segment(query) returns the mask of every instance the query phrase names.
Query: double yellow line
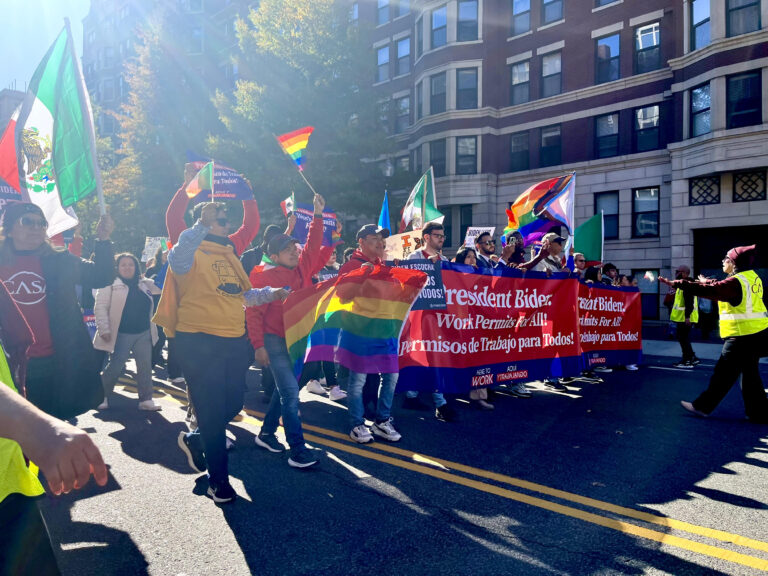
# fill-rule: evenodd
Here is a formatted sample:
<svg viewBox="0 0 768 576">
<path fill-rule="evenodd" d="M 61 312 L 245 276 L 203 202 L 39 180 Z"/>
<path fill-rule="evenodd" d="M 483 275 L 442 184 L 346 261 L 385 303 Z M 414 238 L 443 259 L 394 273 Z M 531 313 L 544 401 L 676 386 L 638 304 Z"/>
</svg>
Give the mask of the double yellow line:
<svg viewBox="0 0 768 576">
<path fill-rule="evenodd" d="M 355 443 L 345 434 L 303 423 L 303 429 L 323 436 L 304 434 L 309 442 L 397 467 L 560 514 L 652 541 L 768 572 L 768 560 L 666 533 L 625 521 L 505 488 L 509 486 L 649 524 L 759 551 L 768 553 L 768 543 L 738 535 L 616 505 L 501 474 L 434 457 L 426 456 L 391 445 L 377 442 L 363 446 Z M 265 414 L 244 408 L 246 415 L 237 419 L 260 427 Z M 186 393 L 176 388 L 163 388 L 173 401 L 182 404 L 186 402 Z M 135 389 L 133 380 L 121 378 L 127 389 Z M 478 480 L 464 475 L 482 479 Z"/>
</svg>

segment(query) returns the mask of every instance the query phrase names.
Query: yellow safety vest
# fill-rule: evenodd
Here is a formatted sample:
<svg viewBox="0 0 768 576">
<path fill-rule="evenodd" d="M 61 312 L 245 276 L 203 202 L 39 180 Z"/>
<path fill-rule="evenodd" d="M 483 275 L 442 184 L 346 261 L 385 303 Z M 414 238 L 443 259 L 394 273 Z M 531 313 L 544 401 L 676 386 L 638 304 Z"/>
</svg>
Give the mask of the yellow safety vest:
<svg viewBox="0 0 768 576">
<path fill-rule="evenodd" d="M 739 280 L 742 290 L 742 298 L 740 304 L 734 307 L 727 302 L 719 302 L 720 328 L 720 336 L 723 338 L 748 335 L 757 333 L 768 328 L 768 312 L 763 302 L 763 287 L 760 277 L 752 270 L 736 274 L 735 277 Z"/>
<path fill-rule="evenodd" d="M 44 490 L 36 475 L 27 467 L 21 448 L 17 442 L 0 437 L 0 503 L 10 494 L 18 493 L 31 497 L 43 494 Z M 16 392 L 8 364 L 2 346 L 0 346 L 0 386 L 6 385 Z"/>
<path fill-rule="evenodd" d="M 674 322 L 685 322 L 685 312 L 684 295 L 681 289 L 676 290 L 674 302 L 670 317 L 670 320 Z M 693 309 L 690 316 L 690 323 L 697 323 L 699 318 L 698 307 L 698 300 L 696 296 L 694 296 L 693 305 Z"/>
</svg>

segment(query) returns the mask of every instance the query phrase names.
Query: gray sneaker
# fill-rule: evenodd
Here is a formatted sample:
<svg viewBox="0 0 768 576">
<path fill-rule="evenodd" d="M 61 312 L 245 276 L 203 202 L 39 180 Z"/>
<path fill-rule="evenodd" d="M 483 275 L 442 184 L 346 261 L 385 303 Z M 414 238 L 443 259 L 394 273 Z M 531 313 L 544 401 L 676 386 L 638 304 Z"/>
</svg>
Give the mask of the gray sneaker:
<svg viewBox="0 0 768 576">
<path fill-rule="evenodd" d="M 374 423 L 371 430 L 375 436 L 377 436 L 391 442 L 398 442 L 401 438 L 401 434 L 396 430 L 392 424 L 392 418 L 390 418 L 383 422 L 378 422 Z"/>
<path fill-rule="evenodd" d="M 285 447 L 279 442 L 274 434 L 264 434 L 260 433 L 254 438 L 255 444 L 273 453 L 281 453 L 285 451 Z"/>
<path fill-rule="evenodd" d="M 307 468 L 317 464 L 318 462 L 317 454 L 318 450 L 311 450 L 305 447 L 305 448 L 297 453 L 292 453 L 288 460 L 288 464 L 292 467 L 297 468 Z"/>
<path fill-rule="evenodd" d="M 522 398 L 530 398 L 532 395 L 530 391 L 524 383 L 519 383 L 509 387 L 509 392 L 514 396 Z"/>
</svg>

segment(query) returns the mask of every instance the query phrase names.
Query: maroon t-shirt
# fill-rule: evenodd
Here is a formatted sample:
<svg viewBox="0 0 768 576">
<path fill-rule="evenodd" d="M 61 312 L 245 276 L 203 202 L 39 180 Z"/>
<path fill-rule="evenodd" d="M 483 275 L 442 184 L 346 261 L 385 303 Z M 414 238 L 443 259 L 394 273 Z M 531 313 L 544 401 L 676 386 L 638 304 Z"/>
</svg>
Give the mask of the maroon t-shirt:
<svg viewBox="0 0 768 576">
<path fill-rule="evenodd" d="M 0 277 L 26 320 L 34 335 L 36 341 L 30 348 L 28 353 L 29 357 L 42 357 L 51 356 L 54 352 L 53 342 L 51 337 L 50 322 L 47 306 L 46 282 L 42 274 L 42 269 L 39 256 L 33 255 L 17 254 L 13 263 L 9 265 L 0 265 Z"/>
</svg>

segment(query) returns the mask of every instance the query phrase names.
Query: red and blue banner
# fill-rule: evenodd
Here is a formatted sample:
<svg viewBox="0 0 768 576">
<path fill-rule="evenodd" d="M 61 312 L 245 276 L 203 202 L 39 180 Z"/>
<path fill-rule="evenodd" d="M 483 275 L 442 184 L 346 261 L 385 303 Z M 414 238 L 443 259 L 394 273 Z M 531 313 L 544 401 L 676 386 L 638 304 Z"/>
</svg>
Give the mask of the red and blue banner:
<svg viewBox="0 0 768 576">
<path fill-rule="evenodd" d="M 214 166 L 213 180 L 215 200 L 253 200 L 254 196 L 252 188 L 248 181 L 236 170 L 215 161 Z M 202 169 L 211 159 L 199 156 L 187 150 L 187 158 L 189 163 L 198 171 Z M 210 190 L 204 190 L 191 199 L 191 204 L 197 204 L 204 201 L 210 201 L 211 195 Z"/>
<path fill-rule="evenodd" d="M 291 235 L 294 238 L 302 245 L 306 243 L 310 226 L 314 217 L 314 209 L 313 205 L 296 202 L 292 210 L 296 216 L 296 222 Z M 324 223 L 322 246 L 333 246 L 338 241 L 334 236 L 337 226 L 337 219 L 335 211 L 326 206 L 323 212 L 323 225 Z"/>
</svg>

